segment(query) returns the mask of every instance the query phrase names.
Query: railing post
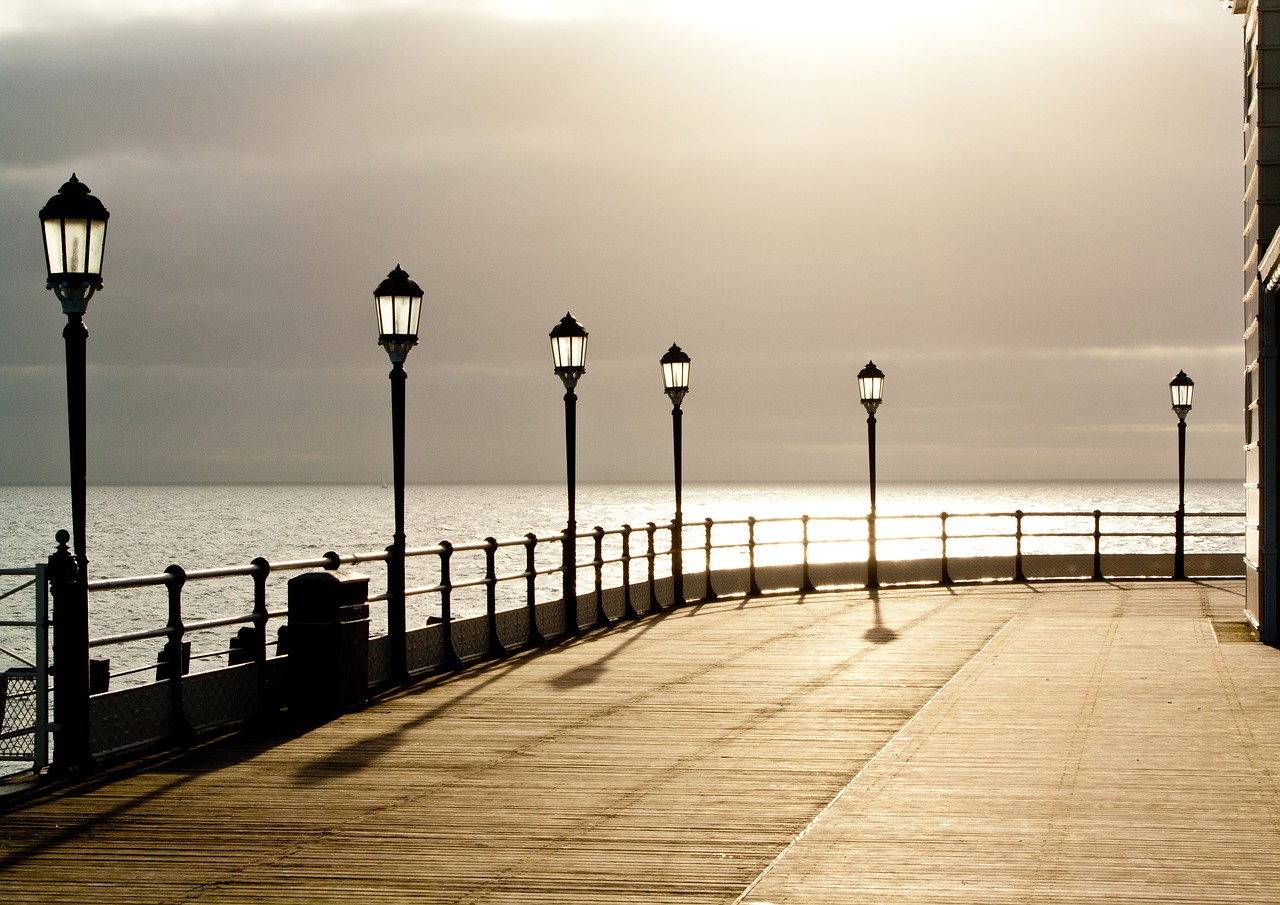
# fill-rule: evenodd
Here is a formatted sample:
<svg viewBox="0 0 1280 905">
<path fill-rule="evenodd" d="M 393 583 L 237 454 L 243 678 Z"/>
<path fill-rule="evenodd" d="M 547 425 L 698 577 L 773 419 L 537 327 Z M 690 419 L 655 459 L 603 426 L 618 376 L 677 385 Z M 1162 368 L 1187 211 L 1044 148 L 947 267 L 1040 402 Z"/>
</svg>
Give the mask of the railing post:
<svg viewBox="0 0 1280 905">
<path fill-rule="evenodd" d="M 603 593 L 603 553 L 602 549 L 604 529 L 598 525 L 592 530 L 593 544 L 593 555 L 594 595 L 597 614 L 595 623 L 597 627 L 606 628 L 612 624 L 604 608 Z"/>
<path fill-rule="evenodd" d="M 748 529 L 749 573 L 749 583 L 748 596 L 760 596 L 762 592 L 757 582 L 756 572 L 755 551 L 756 544 L 755 535 L 756 518 L 752 516 L 747 518 Z"/>
<path fill-rule="evenodd" d="M 647 546 L 646 556 L 648 573 L 649 612 L 659 612 L 663 609 L 657 596 L 655 578 L 655 537 L 656 525 L 653 521 L 646 524 Z"/>
<path fill-rule="evenodd" d="M 1101 566 L 1101 560 L 1100 543 L 1102 535 L 1100 525 L 1101 518 L 1102 514 L 1100 510 L 1093 510 L 1094 525 L 1093 538 L 1094 542 L 1093 549 L 1093 572 L 1092 576 L 1093 580 L 1103 580 L 1104 577 Z"/>
<path fill-rule="evenodd" d="M 442 550 L 440 557 L 440 583 L 442 638 L 442 665 L 449 669 L 460 669 L 463 661 L 456 652 L 453 641 L 451 603 L 452 584 L 450 574 L 450 564 L 454 546 L 448 541 L 441 541 L 439 545 Z"/>
<path fill-rule="evenodd" d="M 1014 580 L 1017 582 L 1025 582 L 1027 581 L 1023 568 L 1023 559 L 1022 542 L 1023 534 L 1022 527 L 1023 511 L 1019 509 L 1015 511 L 1014 515 L 1016 520 L 1015 529 L 1016 551 L 1015 556 L 1015 571 Z"/>
<path fill-rule="evenodd" d="M 537 542 L 537 535 L 532 532 L 525 534 L 526 564 L 525 574 L 526 586 L 526 607 L 528 618 L 528 646 L 533 647 L 543 645 L 546 641 L 537 624 L 536 584 L 537 578 L 535 549 Z"/>
<path fill-rule="evenodd" d="M 507 652 L 500 638 L 497 627 L 496 588 L 496 559 L 497 539 L 491 536 L 485 538 L 486 571 L 485 575 L 486 607 L 488 626 L 488 657 L 499 658 L 505 656 Z"/>
<path fill-rule="evenodd" d="M 811 581 L 809 566 L 809 526 L 810 516 L 806 514 L 801 516 L 802 528 L 802 577 L 800 589 L 801 593 L 812 593 L 817 590 Z"/>
<path fill-rule="evenodd" d="M 257 714 L 260 719 L 266 717 L 273 709 L 269 700 L 270 688 L 267 678 L 266 661 L 268 610 L 266 600 L 266 584 L 271 571 L 271 566 L 268 560 L 262 557 L 257 557 L 251 563 L 254 568 L 252 578 L 254 585 L 254 600 L 253 617 L 255 678 L 257 694 Z"/>
<path fill-rule="evenodd" d="M 713 520 L 709 517 L 704 520 L 705 530 L 705 590 L 703 600 L 713 600 L 717 599 L 712 580 L 712 559 L 713 543 L 712 539 L 713 525 Z"/>
<path fill-rule="evenodd" d="M 194 738 L 195 734 L 185 711 L 183 688 L 185 674 L 189 661 L 184 643 L 185 629 L 182 614 L 182 592 L 186 579 L 185 571 L 181 566 L 174 564 L 166 568 L 168 596 L 168 638 L 163 656 L 167 656 L 167 679 L 170 691 L 170 738 L 182 744 Z"/>
<path fill-rule="evenodd" d="M 633 528 L 628 524 L 623 524 L 621 528 L 622 550 L 622 580 L 624 599 L 624 617 L 630 619 L 637 619 L 641 616 L 635 608 L 632 595 L 630 575 L 630 563 L 631 559 L 630 538 Z"/>
<path fill-rule="evenodd" d="M 953 582 L 949 570 L 947 523 L 948 513 L 944 511 L 940 513 L 941 528 L 940 529 L 941 551 L 941 569 L 940 584 L 945 585 L 951 585 Z"/>
<path fill-rule="evenodd" d="M 79 565 L 68 547 L 71 536 L 66 530 L 56 532 L 57 549 L 48 559 L 46 575 L 53 595 L 54 659 L 52 670 L 55 674 L 54 692 L 55 742 L 52 769 L 58 774 L 65 775 L 93 768 L 89 724 L 89 634 L 87 585 L 79 579 Z"/>
<path fill-rule="evenodd" d="M 34 770 L 37 774 L 49 765 L 49 677 L 48 642 L 49 620 L 47 566 L 38 562 L 35 566 L 35 624 L 36 646 L 35 654 L 36 672 L 36 735 L 34 741 Z"/>
</svg>

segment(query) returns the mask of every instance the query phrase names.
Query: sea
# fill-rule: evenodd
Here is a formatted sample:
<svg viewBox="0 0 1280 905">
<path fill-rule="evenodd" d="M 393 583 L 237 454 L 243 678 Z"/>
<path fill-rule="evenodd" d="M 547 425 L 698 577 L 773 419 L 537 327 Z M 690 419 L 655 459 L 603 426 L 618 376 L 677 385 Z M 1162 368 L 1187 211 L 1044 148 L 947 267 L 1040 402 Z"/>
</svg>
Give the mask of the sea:
<svg viewBox="0 0 1280 905">
<path fill-rule="evenodd" d="M 188 570 L 246 564 L 260 556 L 274 562 L 315 558 L 327 552 L 368 553 L 386 549 L 393 532 L 393 491 L 379 484 L 351 485 L 106 485 L 89 487 L 87 537 L 91 580 L 157 574 L 173 563 Z M 893 516 L 951 513 L 1064 512 L 1122 512 L 1171 513 L 1178 506 L 1176 481 L 891 482 L 877 486 L 881 559 L 893 557 Z M 502 540 L 559 534 L 566 521 L 566 488 L 556 484 L 419 484 L 406 487 L 406 532 L 409 548 L 433 546 L 444 540 L 461 545 L 491 537 Z M 825 538 L 822 520 L 863 517 L 869 508 L 866 483 L 688 483 L 683 492 L 684 522 L 814 518 L 812 537 Z M 46 560 L 54 549 L 57 529 L 71 530 L 69 492 L 64 486 L 0 486 L 0 568 L 25 568 Z M 576 489 L 578 530 L 670 523 L 675 507 L 670 484 L 583 484 Z M 94 637 L 158 628 L 166 624 L 167 602 L 163 588 L 91 595 L 91 631 Z M 189 622 L 247 613 L 244 579 L 233 594 L 190 582 L 184 592 L 184 619 Z M 1245 493 L 1239 480 L 1189 480 L 1186 488 L 1187 512 L 1241 513 Z M 0 627 L 0 669 L 34 658 L 30 631 Z M 0 598 L 0 622 L 31 618 L 34 594 L 20 593 Z M 1188 550 L 1239 552 L 1244 546 L 1240 536 L 1189 541 Z M 410 627 L 438 614 L 437 596 L 423 596 L 410 617 Z M 436 583 L 424 557 L 411 562 L 409 587 Z M 1127 550 L 1167 551 L 1168 539 L 1123 538 Z M 458 595 L 455 616 L 483 609 L 483 596 L 474 588 L 470 596 Z M 936 554 L 936 542 L 901 542 L 901 557 Z M 385 568 L 378 562 L 359 567 L 371 576 L 371 594 L 385 589 Z M 501 574 L 523 570 L 522 548 L 505 549 Z M 519 606 L 524 598 L 520 582 L 503 584 L 502 606 Z M 761 550 L 761 560 L 798 558 L 798 544 Z M 815 546 L 811 559 L 861 555 L 858 549 L 839 551 L 833 542 L 829 557 Z M 716 568 L 740 563 L 746 551 L 738 549 L 716 560 Z M 1169 532 L 1170 518 L 1141 521 L 1148 530 Z M 997 552 L 974 540 L 968 550 L 953 549 L 953 555 Z M 385 608 L 373 608 L 373 631 L 385 627 Z M 271 607 L 284 607 L 283 582 L 277 583 Z M 702 544 L 696 526 L 685 535 L 687 548 Z M 701 553 L 685 553 L 688 570 L 701 566 Z M 542 568 L 557 565 L 553 546 L 538 565 Z M 1059 520 L 1041 518 L 1037 530 L 1051 531 Z M 1075 518 L 1069 530 L 1090 530 L 1091 522 Z M 825 530 L 843 532 L 866 530 L 846 523 Z M 590 540 L 580 543 L 579 559 L 591 557 Z M 1225 529 L 1242 532 L 1242 520 L 1226 520 Z M 1223 520 L 1202 523 L 1206 530 L 1224 530 Z M 550 578 L 540 596 L 555 595 L 556 584 Z M 147 649 L 137 662 L 154 664 L 154 652 Z M 643 552 L 643 532 L 634 541 L 632 553 Z M 936 535 L 936 518 L 925 530 Z M 796 538 L 797 521 L 786 529 Z M 948 533 L 964 533 L 955 522 Z M 1133 530 L 1130 523 L 1112 530 Z M 736 539 L 746 538 L 741 524 Z"/>
</svg>

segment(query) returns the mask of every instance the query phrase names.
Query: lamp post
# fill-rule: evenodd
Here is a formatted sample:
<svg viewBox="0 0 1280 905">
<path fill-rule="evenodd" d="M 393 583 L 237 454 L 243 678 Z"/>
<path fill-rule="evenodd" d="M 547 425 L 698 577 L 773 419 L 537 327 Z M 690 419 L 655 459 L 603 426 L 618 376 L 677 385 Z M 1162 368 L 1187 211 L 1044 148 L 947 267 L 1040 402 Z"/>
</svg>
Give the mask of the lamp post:
<svg viewBox="0 0 1280 905">
<path fill-rule="evenodd" d="M 395 680 L 403 682 L 408 680 L 406 653 L 405 561 L 406 539 L 404 521 L 405 383 L 407 376 L 403 364 L 417 341 L 424 292 L 398 264 L 373 292 L 379 333 L 378 344 L 384 347 L 392 364 L 390 373 L 391 393 L 395 526 L 392 545 L 388 547 L 388 629 L 391 673 Z"/>
<path fill-rule="evenodd" d="M 869 467 L 869 501 L 867 576 L 866 587 L 871 588 L 878 588 L 878 567 L 876 551 L 876 420 L 875 413 L 882 401 L 884 373 L 870 361 L 858 374 L 858 385 L 860 400 L 867 412 Z"/>
<path fill-rule="evenodd" d="M 554 371 L 564 384 L 567 497 L 567 522 L 563 540 L 562 570 L 566 631 L 569 635 L 578 635 L 576 580 L 576 385 L 585 371 L 585 367 L 588 333 L 570 313 L 566 314 L 550 332 Z"/>
<path fill-rule="evenodd" d="M 1186 417 L 1191 412 L 1194 389 L 1194 381 L 1181 370 L 1170 382 L 1171 406 L 1178 419 L 1178 507 L 1175 518 L 1175 538 L 1174 579 L 1185 579 L 1185 471 Z"/>
<path fill-rule="evenodd" d="M 674 466 L 675 510 L 672 534 L 672 572 L 674 601 L 677 606 L 685 604 L 682 552 L 683 541 L 682 524 L 682 402 L 689 389 L 690 358 L 674 343 L 660 360 L 665 392 L 672 402 L 672 415 Z"/>
<path fill-rule="evenodd" d="M 66 532 L 59 532 L 60 549 L 50 561 L 55 590 L 55 662 L 59 673 L 55 694 L 55 714 L 59 726 L 54 765 L 61 771 L 70 771 L 92 764 L 88 727 L 88 596 L 86 520 L 87 476 L 86 329 L 83 319 L 90 299 L 103 285 L 101 274 L 108 210 L 73 173 L 71 177 L 40 211 L 48 276 L 46 288 L 54 291 L 68 320 L 63 332 L 65 349 L 68 413 L 68 425 L 74 559 L 65 548 Z"/>
</svg>

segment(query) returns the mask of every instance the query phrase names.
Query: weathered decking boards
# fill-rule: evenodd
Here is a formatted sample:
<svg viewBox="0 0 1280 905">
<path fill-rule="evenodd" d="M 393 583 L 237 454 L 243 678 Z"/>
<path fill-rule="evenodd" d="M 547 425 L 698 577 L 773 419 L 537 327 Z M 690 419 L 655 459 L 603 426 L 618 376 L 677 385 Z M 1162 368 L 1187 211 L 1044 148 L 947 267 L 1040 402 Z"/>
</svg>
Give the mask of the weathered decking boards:
<svg viewBox="0 0 1280 905">
<path fill-rule="evenodd" d="M 0 900 L 12 902 L 688 903 L 995 902 L 1280 902 L 1280 651 L 1230 640 L 1238 630 L 1242 584 L 1226 583 L 1093 583 L 884 590 L 874 602 L 864 591 L 708 603 L 592 634 L 571 644 L 429 683 L 302 735 L 221 742 L 137 771 L 116 773 L 27 803 L 0 816 Z"/>
</svg>

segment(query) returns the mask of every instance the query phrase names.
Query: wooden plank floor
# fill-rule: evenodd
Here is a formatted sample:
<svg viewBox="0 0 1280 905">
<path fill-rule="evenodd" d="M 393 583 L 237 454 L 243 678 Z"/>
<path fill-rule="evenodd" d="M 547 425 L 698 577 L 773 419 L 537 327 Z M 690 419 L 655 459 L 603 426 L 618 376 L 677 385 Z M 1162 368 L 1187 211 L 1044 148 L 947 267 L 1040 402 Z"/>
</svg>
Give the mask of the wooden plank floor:
<svg viewBox="0 0 1280 905">
<path fill-rule="evenodd" d="M 1277 902 L 1280 892 L 1280 652 L 1251 643 L 1222 643 L 1242 607 L 1241 582 L 911 588 L 774 598 L 704 604 L 590 635 L 571 644 L 425 684 L 304 734 L 224 741 L 133 771 L 119 771 L 12 808 L 0 817 L 0 898 L 15 902 L 707 903 L 1100 901 Z"/>
</svg>

